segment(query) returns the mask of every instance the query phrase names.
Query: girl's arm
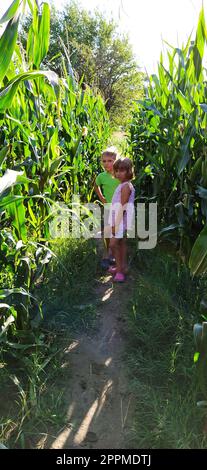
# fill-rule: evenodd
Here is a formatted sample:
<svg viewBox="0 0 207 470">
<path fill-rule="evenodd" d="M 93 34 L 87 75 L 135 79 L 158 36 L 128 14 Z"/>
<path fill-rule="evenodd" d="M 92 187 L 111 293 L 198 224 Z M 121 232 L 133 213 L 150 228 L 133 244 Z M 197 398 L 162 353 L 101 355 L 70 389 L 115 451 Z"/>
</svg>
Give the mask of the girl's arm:
<svg viewBox="0 0 207 470">
<path fill-rule="evenodd" d="M 126 203 L 128 203 L 129 198 L 131 193 L 131 189 L 129 185 L 130 184 L 126 184 L 126 186 L 125 184 L 121 191 L 121 203 L 123 207 Z"/>
<path fill-rule="evenodd" d="M 121 193 L 121 205 L 123 206 L 128 203 L 131 192 L 130 186 L 127 184 L 122 188 Z M 112 234 L 115 235 L 115 228 L 117 228 L 122 220 L 123 218 L 123 207 L 121 207 L 118 211 L 118 213 L 117 213 L 114 226 L 112 228 Z"/>
<path fill-rule="evenodd" d="M 98 197 L 103 204 L 107 202 L 104 196 L 103 195 L 101 190 L 99 186 L 96 185 L 96 182 L 94 185 L 94 190 L 96 193 Z"/>
</svg>

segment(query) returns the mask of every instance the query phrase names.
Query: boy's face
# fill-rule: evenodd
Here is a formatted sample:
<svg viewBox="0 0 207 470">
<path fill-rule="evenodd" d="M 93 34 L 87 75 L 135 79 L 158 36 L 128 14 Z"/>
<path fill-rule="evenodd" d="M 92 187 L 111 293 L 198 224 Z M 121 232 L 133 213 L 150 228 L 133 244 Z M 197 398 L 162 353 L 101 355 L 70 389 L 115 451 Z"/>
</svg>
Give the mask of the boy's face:
<svg viewBox="0 0 207 470">
<path fill-rule="evenodd" d="M 115 160 L 116 159 L 110 156 L 103 156 L 101 162 L 102 160 L 102 164 L 105 170 L 106 171 L 110 173 L 113 173 L 113 165 Z"/>
</svg>

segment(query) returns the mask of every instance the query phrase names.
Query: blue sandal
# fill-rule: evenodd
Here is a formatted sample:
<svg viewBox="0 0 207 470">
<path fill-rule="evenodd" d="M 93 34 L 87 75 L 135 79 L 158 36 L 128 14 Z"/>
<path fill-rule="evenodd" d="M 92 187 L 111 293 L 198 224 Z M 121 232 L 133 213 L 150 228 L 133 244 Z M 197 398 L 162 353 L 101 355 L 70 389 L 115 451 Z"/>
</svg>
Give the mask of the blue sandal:
<svg viewBox="0 0 207 470">
<path fill-rule="evenodd" d="M 107 270 L 109 268 L 110 264 L 110 260 L 109 258 L 105 258 L 101 260 L 101 266 L 102 268 Z"/>
</svg>

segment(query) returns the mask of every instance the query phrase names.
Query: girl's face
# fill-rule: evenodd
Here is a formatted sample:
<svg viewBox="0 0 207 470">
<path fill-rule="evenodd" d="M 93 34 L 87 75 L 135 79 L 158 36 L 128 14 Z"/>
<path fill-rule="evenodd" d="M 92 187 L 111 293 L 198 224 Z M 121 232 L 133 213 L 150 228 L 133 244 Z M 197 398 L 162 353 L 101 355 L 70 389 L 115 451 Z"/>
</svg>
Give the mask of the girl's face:
<svg viewBox="0 0 207 470">
<path fill-rule="evenodd" d="M 102 159 L 102 164 L 105 170 L 106 171 L 112 174 L 113 174 L 113 166 L 115 159 L 109 156 L 103 156 Z"/>
<path fill-rule="evenodd" d="M 128 181 L 128 179 L 127 170 L 122 168 L 119 168 L 115 170 L 115 176 L 121 183 L 127 181 Z"/>
</svg>

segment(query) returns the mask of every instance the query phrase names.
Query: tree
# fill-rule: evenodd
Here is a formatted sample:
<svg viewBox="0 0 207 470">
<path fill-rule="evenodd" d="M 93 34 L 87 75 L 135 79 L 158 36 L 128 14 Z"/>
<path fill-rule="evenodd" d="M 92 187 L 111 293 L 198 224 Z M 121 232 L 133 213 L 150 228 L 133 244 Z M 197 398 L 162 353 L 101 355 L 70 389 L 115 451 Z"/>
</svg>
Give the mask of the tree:
<svg viewBox="0 0 207 470">
<path fill-rule="evenodd" d="M 113 20 L 107 20 L 98 10 L 93 14 L 88 12 L 78 5 L 75 1 L 71 0 L 64 8 L 63 11 L 57 11 L 53 4 L 51 16 L 51 38 L 49 51 L 45 65 L 59 74 L 62 74 L 62 58 L 68 52 L 72 66 L 78 78 L 84 77 L 84 81 L 93 88 L 97 88 L 101 93 L 106 102 L 106 107 L 109 112 L 111 120 L 114 125 L 126 124 L 135 99 L 139 99 L 142 93 L 143 83 L 143 75 L 139 70 L 127 35 L 120 35 L 117 26 Z M 24 28 L 28 29 L 28 21 Z"/>
</svg>

